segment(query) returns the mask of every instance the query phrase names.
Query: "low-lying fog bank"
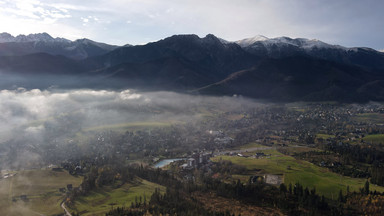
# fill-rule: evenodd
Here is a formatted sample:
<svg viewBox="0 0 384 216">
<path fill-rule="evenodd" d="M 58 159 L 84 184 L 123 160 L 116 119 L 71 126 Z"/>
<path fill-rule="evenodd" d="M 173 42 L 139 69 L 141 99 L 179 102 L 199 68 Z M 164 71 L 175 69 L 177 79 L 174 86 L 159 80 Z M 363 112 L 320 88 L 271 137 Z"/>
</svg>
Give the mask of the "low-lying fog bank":
<svg viewBox="0 0 384 216">
<path fill-rule="evenodd" d="M 12 157 L 12 167 L 21 167 L 25 165 L 37 166 L 43 155 L 49 153 L 41 152 L 54 147 L 58 152 L 63 145 L 61 152 L 73 145 L 72 140 L 80 131 L 89 131 L 94 129 L 107 130 L 131 125 L 172 124 L 177 124 L 190 122 L 201 119 L 204 114 L 219 111 L 239 110 L 261 105 L 253 101 L 239 97 L 216 97 L 180 94 L 173 92 L 139 92 L 132 90 L 117 91 L 80 89 L 76 90 L 44 90 L 19 88 L 15 90 L 0 90 L 0 158 L 3 168 L 7 167 L 8 159 Z"/>
</svg>

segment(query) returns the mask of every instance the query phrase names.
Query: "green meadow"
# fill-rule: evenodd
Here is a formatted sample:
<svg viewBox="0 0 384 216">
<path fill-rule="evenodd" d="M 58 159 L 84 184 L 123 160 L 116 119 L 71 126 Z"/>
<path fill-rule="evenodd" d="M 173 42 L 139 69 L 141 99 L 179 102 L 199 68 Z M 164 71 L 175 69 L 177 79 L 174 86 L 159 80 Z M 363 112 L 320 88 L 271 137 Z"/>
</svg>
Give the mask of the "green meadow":
<svg viewBox="0 0 384 216">
<path fill-rule="evenodd" d="M 0 179 L 0 209 L 1 215 L 13 216 L 14 215 L 50 215 L 64 213 L 60 205 L 66 194 L 59 192 L 59 188 L 67 187 L 67 184 L 71 184 L 75 187 L 81 184 L 82 178 L 69 175 L 66 171 L 59 171 L 59 172 L 48 170 L 36 170 L 14 171 L 15 176 L 4 179 Z M 19 199 L 21 195 L 26 195 L 28 199 L 24 200 Z"/>
<path fill-rule="evenodd" d="M 148 129 L 160 127 L 167 127 L 177 122 L 148 122 L 144 121 L 142 122 L 134 122 L 117 124 L 105 125 L 92 127 L 86 128 L 84 130 L 85 132 L 94 131 L 103 131 L 107 130 L 122 131 L 131 130 Z"/>
<path fill-rule="evenodd" d="M 157 184 L 141 179 L 137 179 L 131 183 L 127 183 L 117 188 L 114 186 L 105 186 L 92 191 L 85 196 L 78 197 L 75 202 L 74 207 L 72 207 L 71 211 L 77 212 L 84 216 L 106 215 L 104 214 L 109 211 L 114 207 L 123 206 L 130 207 L 132 202 L 135 202 L 136 198 L 139 202 L 139 197 L 141 196 L 144 202 L 144 195 L 148 203 L 152 194 L 157 187 L 161 192 L 165 192 L 165 188 Z"/>
<path fill-rule="evenodd" d="M 288 187 L 289 183 L 294 184 L 298 182 L 306 187 L 311 188 L 315 187 L 317 192 L 327 197 L 336 199 L 339 192 L 341 190 L 345 193 L 348 185 L 350 187 L 350 191 L 359 191 L 359 188 L 362 188 L 366 180 L 364 179 L 352 178 L 339 175 L 330 171 L 326 168 L 320 167 L 306 161 L 298 160 L 290 156 L 283 155 L 275 150 L 269 150 L 265 151 L 260 151 L 266 154 L 272 154 L 271 156 L 258 159 L 250 157 L 226 156 L 219 156 L 212 158 L 213 161 L 224 160 L 229 160 L 236 164 L 242 165 L 247 168 L 249 176 L 262 173 L 269 174 L 284 174 L 284 182 Z M 376 190 L 384 193 L 384 187 L 382 187 L 371 185 L 371 190 Z M 243 176 L 237 176 L 242 180 L 247 179 Z"/>
<path fill-rule="evenodd" d="M 365 142 L 375 144 L 384 144 L 384 134 L 374 134 L 372 135 L 366 135 L 363 139 Z"/>
<path fill-rule="evenodd" d="M 263 145 L 258 143 L 252 142 L 254 143 L 248 143 L 250 144 L 243 145 L 237 148 L 242 149 L 246 149 L 258 147 L 267 147 Z"/>
<path fill-rule="evenodd" d="M 335 138 L 335 135 L 321 134 L 316 134 L 316 137 L 319 138 L 326 139 L 331 138 Z"/>
<path fill-rule="evenodd" d="M 365 122 L 379 124 L 384 124 L 384 114 L 382 113 L 362 113 L 364 114 L 359 114 L 353 117 L 353 121 L 354 120 L 358 122 Z"/>
</svg>

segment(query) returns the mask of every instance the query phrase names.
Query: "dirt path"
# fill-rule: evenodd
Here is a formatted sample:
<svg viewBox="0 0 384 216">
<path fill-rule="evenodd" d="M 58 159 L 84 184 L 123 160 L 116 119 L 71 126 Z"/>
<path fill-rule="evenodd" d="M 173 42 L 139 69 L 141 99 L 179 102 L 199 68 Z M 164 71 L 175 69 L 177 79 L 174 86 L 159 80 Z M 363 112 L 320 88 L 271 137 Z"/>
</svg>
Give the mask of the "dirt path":
<svg viewBox="0 0 384 216">
<path fill-rule="evenodd" d="M 242 202 L 238 200 L 231 199 L 218 196 L 214 193 L 193 192 L 192 197 L 200 201 L 204 208 L 208 209 L 212 211 L 228 211 L 232 214 L 236 215 L 249 216 L 261 215 L 266 216 L 282 216 L 284 215 L 279 209 L 270 207 L 262 207 L 254 205 L 250 205 Z"/>
<path fill-rule="evenodd" d="M 8 194 L 8 198 L 10 202 L 11 205 L 12 203 L 11 202 L 12 198 L 12 194 L 13 184 L 13 178 L 11 178 L 10 181 L 9 190 Z"/>
<path fill-rule="evenodd" d="M 70 213 L 67 209 L 65 205 L 65 204 L 64 200 L 61 204 L 61 208 L 65 211 L 65 216 L 72 216 Z"/>
</svg>

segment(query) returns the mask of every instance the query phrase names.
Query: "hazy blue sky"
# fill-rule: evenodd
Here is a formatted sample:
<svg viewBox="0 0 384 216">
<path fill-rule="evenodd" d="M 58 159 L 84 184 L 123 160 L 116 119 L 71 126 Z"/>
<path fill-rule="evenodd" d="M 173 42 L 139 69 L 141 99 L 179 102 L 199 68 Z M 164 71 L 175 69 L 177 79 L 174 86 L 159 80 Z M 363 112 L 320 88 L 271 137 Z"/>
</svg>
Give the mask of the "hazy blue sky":
<svg viewBox="0 0 384 216">
<path fill-rule="evenodd" d="M 69 39 L 88 38 L 98 41 L 121 45 L 126 44 L 141 44 L 161 39 L 176 34 L 188 34 L 192 33 L 201 36 L 211 33 L 217 36 L 231 41 L 259 35 L 270 37 L 288 36 L 293 38 L 302 37 L 321 40 L 333 44 L 338 44 L 346 46 L 366 46 L 378 49 L 384 49 L 384 0 L 378 0 L 110 0 L 106 1 L 92 0 L 0 0 L 0 32 L 9 32 L 13 35 L 46 32 L 55 37 L 64 37 Z"/>
</svg>

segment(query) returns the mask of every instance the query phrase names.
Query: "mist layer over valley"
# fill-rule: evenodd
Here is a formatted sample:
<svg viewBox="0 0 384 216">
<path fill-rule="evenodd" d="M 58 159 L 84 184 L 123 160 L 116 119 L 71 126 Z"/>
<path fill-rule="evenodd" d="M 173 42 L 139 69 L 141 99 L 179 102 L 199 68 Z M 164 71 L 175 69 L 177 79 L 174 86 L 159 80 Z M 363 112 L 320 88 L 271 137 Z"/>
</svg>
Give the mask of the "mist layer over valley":
<svg viewBox="0 0 384 216">
<path fill-rule="evenodd" d="M 138 92 L 130 90 L 119 91 L 97 90 L 42 90 L 35 89 L 29 90 L 21 88 L 15 90 L 0 90 L 0 107 L 2 111 L 0 115 L 1 140 L 0 151 L 2 169 L 35 167 L 54 162 L 45 159 L 69 159 L 77 156 L 82 153 L 74 150 L 85 144 L 80 142 L 79 137 L 99 132 L 112 131 L 124 132 L 128 129 L 143 129 L 147 131 L 152 128 L 191 123 L 202 120 L 203 115 L 218 111 L 230 111 L 239 110 L 257 104 L 251 100 L 229 97 L 213 97 L 188 95 L 171 92 Z M 86 143 L 92 147 L 93 143 Z"/>
</svg>

